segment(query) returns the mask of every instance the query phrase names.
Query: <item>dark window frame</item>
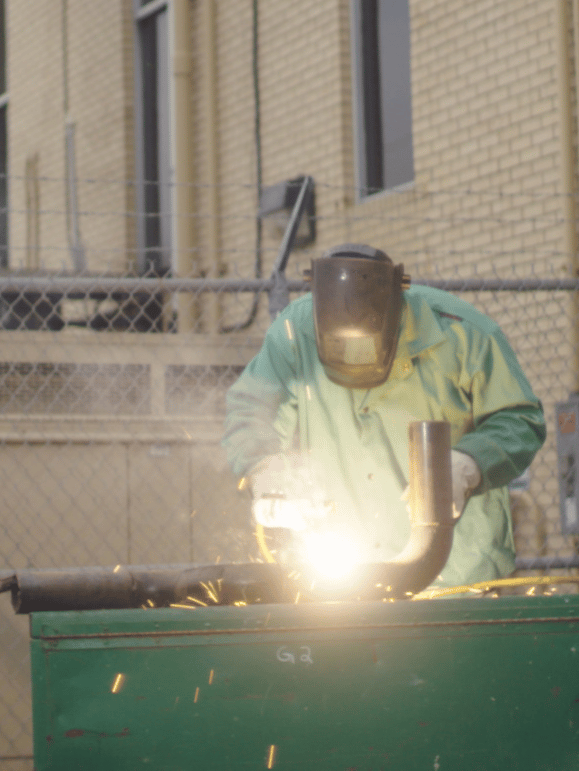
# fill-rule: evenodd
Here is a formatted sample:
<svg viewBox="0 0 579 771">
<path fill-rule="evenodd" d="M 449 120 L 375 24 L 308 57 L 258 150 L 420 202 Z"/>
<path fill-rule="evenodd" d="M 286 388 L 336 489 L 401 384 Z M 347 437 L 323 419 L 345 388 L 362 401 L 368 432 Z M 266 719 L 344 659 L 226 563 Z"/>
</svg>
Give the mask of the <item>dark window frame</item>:
<svg viewBox="0 0 579 771">
<path fill-rule="evenodd" d="M 412 141 L 412 120 L 410 62 L 410 26 L 408 0 L 351 0 L 354 97 L 354 127 L 357 187 L 361 199 L 383 192 L 407 186 L 414 182 L 414 163 Z"/>
<path fill-rule="evenodd" d="M 165 275 L 170 271 L 172 264 L 172 201 L 170 145 L 169 20 L 169 0 L 133 0 L 135 53 L 135 142 L 136 146 L 137 270 L 140 275 Z"/>
</svg>

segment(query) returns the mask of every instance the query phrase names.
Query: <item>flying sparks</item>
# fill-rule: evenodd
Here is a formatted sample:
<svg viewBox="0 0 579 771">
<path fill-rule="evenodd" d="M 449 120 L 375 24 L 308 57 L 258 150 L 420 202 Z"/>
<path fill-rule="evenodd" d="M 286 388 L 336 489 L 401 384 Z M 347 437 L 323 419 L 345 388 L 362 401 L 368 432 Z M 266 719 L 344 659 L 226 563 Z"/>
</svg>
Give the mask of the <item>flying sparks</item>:
<svg viewBox="0 0 579 771">
<path fill-rule="evenodd" d="M 111 693 L 115 694 L 119 692 L 123 686 L 125 681 L 125 675 L 122 673 L 117 673 L 111 687 Z"/>
<path fill-rule="evenodd" d="M 276 756 L 277 752 L 277 746 L 273 744 L 270 745 L 268 751 L 267 756 L 266 769 L 272 769 L 275 763 Z"/>
<path fill-rule="evenodd" d="M 203 587 L 207 594 L 207 597 L 212 600 L 215 604 L 219 604 L 218 593 L 215 588 L 211 582 L 203 583 L 205 582 L 200 582 L 200 585 Z"/>
<path fill-rule="evenodd" d="M 192 596 L 187 596 L 187 600 L 196 604 L 200 606 L 207 607 L 207 603 L 203 601 Z"/>
</svg>

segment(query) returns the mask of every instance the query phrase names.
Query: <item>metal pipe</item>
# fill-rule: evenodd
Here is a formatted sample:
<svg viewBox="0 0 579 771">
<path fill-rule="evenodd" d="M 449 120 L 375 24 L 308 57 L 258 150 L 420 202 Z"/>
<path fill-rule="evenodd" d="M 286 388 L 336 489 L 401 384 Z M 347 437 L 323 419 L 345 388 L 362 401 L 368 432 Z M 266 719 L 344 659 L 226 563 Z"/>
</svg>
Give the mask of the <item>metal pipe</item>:
<svg viewBox="0 0 579 771">
<path fill-rule="evenodd" d="M 223 605 L 241 601 L 248 603 L 291 603 L 302 586 L 283 566 L 268 563 L 197 565 L 143 567 L 118 565 L 114 568 L 7 571 L 0 575 L 0 591 L 10 591 L 15 612 L 23 614 L 41 610 L 69 610 L 166 606 L 179 603 Z M 350 589 L 344 592 L 342 587 L 335 599 L 358 599 L 404 598 L 425 588 L 435 579 L 446 563 L 452 544 L 453 521 L 452 514 L 450 448 L 450 427 L 448 423 L 437 421 L 411 422 L 409 430 L 411 533 L 406 549 L 391 562 L 361 566 Z M 328 590 L 320 585 L 321 595 L 327 596 Z"/>
<path fill-rule="evenodd" d="M 173 179 L 172 193 L 173 201 L 173 238 L 175 259 L 174 268 L 177 276 L 193 276 L 196 270 L 194 219 L 191 214 L 194 210 L 193 182 L 194 182 L 193 143 L 190 138 L 194 135 L 193 114 L 190 104 L 192 85 L 192 39 L 191 4 L 189 0 L 173 0 L 169 7 L 170 12 L 171 88 L 172 92 L 170 101 L 173 114 L 173 124 L 171 140 Z M 192 298 L 183 296 L 178 299 L 177 323 L 179 332 L 190 332 L 195 330 L 195 316 Z"/>
<path fill-rule="evenodd" d="M 274 321 L 277 316 L 289 303 L 289 284 L 285 275 L 285 271 L 295 240 L 299 226 L 304 214 L 308 199 L 312 195 L 313 187 L 313 181 L 311 177 L 305 176 L 301 188 L 291 213 L 271 275 L 273 285 L 269 292 L 269 309 L 271 321 Z"/>
<path fill-rule="evenodd" d="M 555 32 L 560 142 L 560 176 L 562 188 L 563 214 L 563 251 L 568 261 L 568 268 L 572 276 L 577 276 L 578 270 L 575 191 L 575 173 L 576 167 L 573 134 L 573 123 L 571 103 L 571 63 L 569 53 L 569 21 L 567 11 L 568 3 L 564 0 L 554 0 L 556 27 Z M 570 371 L 574 374 L 575 385 L 570 390 L 576 390 L 579 370 L 579 329 L 577 320 L 579 309 L 579 298 L 576 294 L 571 299 L 572 306 L 569 312 L 573 337 L 574 361 Z"/>
<path fill-rule="evenodd" d="M 218 4 L 211 0 L 203 0 L 200 5 L 201 17 L 200 21 L 202 32 L 202 54 L 201 81 L 203 112 L 205 123 L 204 145 L 205 183 L 207 199 L 208 215 L 207 227 L 205 232 L 206 242 L 203 249 L 204 261 L 203 268 L 206 276 L 214 278 L 222 272 L 220 239 L 219 162 L 218 133 L 218 110 L 217 106 L 218 92 L 216 12 Z M 219 294 L 207 299 L 203 313 L 204 331 L 214 333 L 219 332 L 221 312 Z"/>
<path fill-rule="evenodd" d="M 50 610 L 84 610 L 145 607 L 166 607 L 176 604 L 189 604 L 192 609 L 201 605 L 228 605 L 240 601 L 248 604 L 269 603 L 292 603 L 296 590 L 280 566 L 260 563 L 244 564 L 148 566 L 126 566 L 61 569 L 4 571 L 0 576 L 0 591 L 11 591 L 13 609 L 19 614 Z"/>
<path fill-rule="evenodd" d="M 392 565 L 403 567 L 408 585 L 404 590 L 416 592 L 429 585 L 440 573 L 447 561 L 452 545 L 454 521 L 452 514 L 452 489 L 450 424 L 442 421 L 412 422 L 409 427 L 409 449 L 411 536 L 403 552 L 393 560 Z"/>
<path fill-rule="evenodd" d="M 450 454 L 450 424 L 440 421 L 412 422 L 409 427 L 409 449 L 411 532 L 407 545 L 397 557 L 386 563 L 379 563 L 362 566 L 346 592 L 341 592 L 341 599 L 358 598 L 362 599 L 405 598 L 423 590 L 438 576 L 446 563 L 452 546 L 454 521 L 452 514 L 452 484 Z"/>
</svg>

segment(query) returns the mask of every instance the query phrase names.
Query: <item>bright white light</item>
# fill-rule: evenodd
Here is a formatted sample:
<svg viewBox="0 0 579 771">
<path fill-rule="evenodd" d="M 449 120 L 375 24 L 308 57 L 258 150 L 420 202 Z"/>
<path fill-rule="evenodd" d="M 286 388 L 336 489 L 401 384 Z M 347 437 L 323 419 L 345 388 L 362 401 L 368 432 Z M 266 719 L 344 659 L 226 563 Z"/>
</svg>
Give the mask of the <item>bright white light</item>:
<svg viewBox="0 0 579 771">
<path fill-rule="evenodd" d="M 303 536 L 307 560 L 316 572 L 328 578 L 340 578 L 347 575 L 357 563 L 356 550 L 351 540 L 338 533 L 326 532 L 309 532 Z"/>
</svg>

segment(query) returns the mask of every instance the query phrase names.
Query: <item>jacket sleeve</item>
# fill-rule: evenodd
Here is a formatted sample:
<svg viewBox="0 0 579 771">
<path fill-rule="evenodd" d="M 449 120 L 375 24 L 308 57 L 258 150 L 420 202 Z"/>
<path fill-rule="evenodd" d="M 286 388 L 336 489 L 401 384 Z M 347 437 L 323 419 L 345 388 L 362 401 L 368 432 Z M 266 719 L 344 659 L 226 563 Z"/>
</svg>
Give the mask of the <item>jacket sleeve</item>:
<svg viewBox="0 0 579 771">
<path fill-rule="evenodd" d="M 506 485 L 528 467 L 545 440 L 546 431 L 542 405 L 533 392 L 504 334 L 497 328 L 493 334 L 484 334 L 471 330 L 466 365 L 463 370 L 461 386 L 471 400 L 473 419 L 473 430 L 462 437 L 455 446 L 457 450 L 467 453 L 474 458 L 481 472 L 482 480 L 475 493 Z"/>
<path fill-rule="evenodd" d="M 268 331 L 261 349 L 227 393 L 226 404 L 225 430 L 222 444 L 226 448 L 228 461 L 235 475 L 244 476 L 264 458 L 288 448 L 293 438 L 293 430 L 297 422 L 297 400 L 295 396 L 295 352 L 286 331 L 287 320 L 279 316 Z"/>
</svg>

